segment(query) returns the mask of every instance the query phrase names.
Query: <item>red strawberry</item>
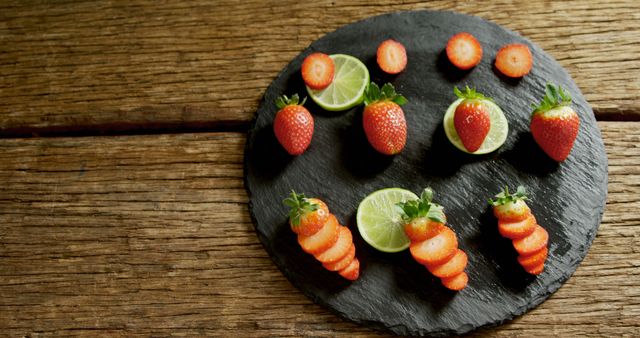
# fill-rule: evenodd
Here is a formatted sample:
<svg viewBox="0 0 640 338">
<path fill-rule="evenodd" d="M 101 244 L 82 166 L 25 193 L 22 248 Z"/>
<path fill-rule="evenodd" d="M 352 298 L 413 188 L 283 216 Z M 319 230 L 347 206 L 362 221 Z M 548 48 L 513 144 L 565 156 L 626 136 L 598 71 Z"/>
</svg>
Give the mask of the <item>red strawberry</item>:
<svg viewBox="0 0 640 338">
<path fill-rule="evenodd" d="M 352 244 L 348 252 L 343 258 L 336 262 L 332 263 L 326 263 L 322 265 L 328 270 L 331 271 L 338 271 L 343 269 L 350 265 L 353 259 L 354 261 L 355 257 L 355 246 Z"/>
<path fill-rule="evenodd" d="M 454 92 L 459 98 L 463 99 L 456 108 L 454 115 L 454 127 L 464 146 L 470 152 L 474 152 L 478 150 L 484 141 L 489 132 L 491 123 L 488 108 L 485 101 L 490 99 L 470 88 L 466 87 L 465 92 L 461 92 L 457 87 L 454 87 Z"/>
<path fill-rule="evenodd" d="M 422 264 L 434 275 L 441 278 L 445 287 L 455 290 L 459 290 L 465 287 L 467 282 L 467 277 L 463 271 L 467 264 L 467 256 L 458 246 L 456 235 L 451 229 L 444 225 L 446 221 L 442 206 L 432 203 L 433 191 L 427 187 L 422 193 L 419 199 L 402 202 L 397 204 L 403 212 L 402 217 L 405 224 L 405 232 L 411 241 L 410 252 L 416 261 Z M 446 278 L 451 278 L 464 274 L 456 279 L 445 282 Z"/>
<path fill-rule="evenodd" d="M 466 286 L 468 282 L 468 276 L 465 272 L 461 272 L 461 273 L 452 277 L 448 278 L 444 278 L 441 280 L 443 285 L 447 288 L 454 291 L 458 291 L 461 290 L 466 287 Z"/>
<path fill-rule="evenodd" d="M 339 228 L 339 237 L 335 244 L 328 249 L 323 252 L 319 254 L 315 255 L 315 258 L 322 263 L 328 264 L 330 263 L 334 263 L 338 261 L 348 254 L 350 249 L 353 244 L 351 231 L 347 227 L 341 226 Z"/>
<path fill-rule="evenodd" d="M 331 214 L 323 226 L 315 233 L 311 235 L 298 235 L 298 242 L 304 251 L 310 254 L 318 254 L 323 252 L 330 248 L 337 242 L 339 235 L 339 228 L 340 226 L 335 216 Z"/>
<path fill-rule="evenodd" d="M 460 69 L 467 70 L 475 66 L 480 63 L 483 53 L 481 45 L 473 35 L 465 32 L 461 32 L 451 37 L 448 42 L 446 48 L 446 54 L 451 63 Z"/>
<path fill-rule="evenodd" d="M 433 196 L 433 192 L 429 187 L 423 191 L 419 200 L 411 200 L 397 204 L 403 210 L 404 229 L 407 236 L 413 242 L 420 242 L 433 237 L 441 233 L 443 227 L 445 227 L 446 219 L 442 206 L 431 202 Z"/>
<path fill-rule="evenodd" d="M 527 199 L 525 187 L 519 186 L 515 194 L 509 194 L 508 186 L 495 196 L 495 200 L 490 198 L 490 203 L 492 206 L 494 215 L 502 222 L 519 222 L 525 220 L 531 213 L 530 209 L 527 205 L 525 201 Z"/>
<path fill-rule="evenodd" d="M 303 80 L 308 87 L 315 90 L 324 89 L 333 82 L 335 66 L 333 60 L 328 55 L 321 53 L 314 53 L 307 56 L 302 63 L 301 70 Z"/>
<path fill-rule="evenodd" d="M 282 202 L 287 206 L 290 207 L 289 216 L 289 222 L 292 230 L 297 234 L 305 236 L 310 236 L 318 232 L 328 220 L 330 215 L 327 205 L 321 200 L 313 198 L 306 198 L 304 194 L 296 194 L 293 190 L 291 195 Z"/>
<path fill-rule="evenodd" d="M 417 242 L 425 240 L 435 236 L 442 231 L 442 227 L 446 226 L 442 223 L 425 218 L 418 218 L 404 224 L 404 229 L 405 233 L 409 238 L 413 242 Z"/>
<path fill-rule="evenodd" d="M 521 221 L 510 222 L 506 222 L 501 220 L 498 221 L 498 230 L 502 236 L 511 239 L 517 239 L 525 237 L 531 234 L 535 230 L 536 226 L 536 221 L 535 217 L 530 213 L 528 217 Z"/>
<path fill-rule="evenodd" d="M 547 231 L 539 225 L 536 225 L 536 228 L 533 233 L 526 237 L 519 239 L 513 240 L 513 244 L 515 249 L 520 255 L 525 256 L 530 255 L 542 249 L 547 246 L 549 237 Z"/>
<path fill-rule="evenodd" d="M 372 82 L 365 91 L 365 107 L 363 113 L 363 127 L 368 140 L 372 147 L 379 152 L 388 155 L 398 154 L 404 147 L 406 142 L 407 128 L 404 113 L 400 106 L 408 101 L 402 96 L 397 94 L 391 84 L 387 83 L 380 89 L 376 84 Z"/>
<path fill-rule="evenodd" d="M 572 148 L 578 133 L 580 122 L 579 118 L 576 112 L 570 107 L 571 99 L 570 95 L 559 86 L 557 87 L 547 83 L 545 96 L 540 104 L 535 107 L 531 121 L 530 128 L 534 139 L 547 155 L 556 161 L 560 162 L 565 160 L 568 156 Z"/>
<path fill-rule="evenodd" d="M 349 280 L 356 280 L 359 276 L 359 272 L 360 264 L 358 259 L 354 258 L 349 265 L 345 268 L 339 271 L 339 274 L 345 278 Z"/>
<path fill-rule="evenodd" d="M 276 106 L 280 109 L 277 113 L 275 117 L 273 126 L 276 137 L 280 143 L 290 155 L 300 155 L 306 150 L 310 143 L 313 135 L 314 127 L 314 121 L 312 116 L 307 109 L 303 107 L 306 98 L 298 105 L 299 96 L 295 93 L 290 99 L 283 95 L 276 100 Z"/>
<path fill-rule="evenodd" d="M 539 265 L 526 268 L 525 269 L 526 272 L 530 274 L 537 275 L 541 274 L 544 270 L 544 262 L 543 262 L 539 264 Z"/>
<path fill-rule="evenodd" d="M 497 53 L 495 63 L 496 68 L 503 74 L 509 77 L 514 78 L 521 77 L 529 73 L 532 68 L 533 60 L 531 52 L 527 46 L 523 44 L 510 44 L 502 47 Z"/>
<path fill-rule="evenodd" d="M 518 256 L 518 262 L 526 269 L 532 268 L 539 265 L 544 263 L 548 255 L 548 248 L 545 246 L 540 250 L 530 255 L 524 256 Z"/>
<path fill-rule="evenodd" d="M 466 266 L 468 261 L 468 257 L 462 250 L 458 249 L 455 255 L 448 261 L 442 264 L 433 266 L 427 266 L 428 270 L 435 276 L 441 278 L 449 278 L 457 275 L 463 272 Z"/>
<path fill-rule="evenodd" d="M 391 74 L 398 74 L 406 68 L 407 58 L 405 47 L 400 43 L 394 40 L 390 39 L 382 42 L 377 49 L 377 62 L 380 68 L 385 72 Z"/>
</svg>

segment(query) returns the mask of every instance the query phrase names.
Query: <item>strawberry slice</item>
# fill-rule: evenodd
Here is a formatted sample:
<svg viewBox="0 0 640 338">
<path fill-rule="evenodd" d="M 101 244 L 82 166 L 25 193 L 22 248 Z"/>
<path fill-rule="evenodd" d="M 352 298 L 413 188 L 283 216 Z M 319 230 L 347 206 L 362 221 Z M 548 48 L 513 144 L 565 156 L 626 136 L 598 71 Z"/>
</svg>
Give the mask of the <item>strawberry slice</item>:
<svg viewBox="0 0 640 338">
<path fill-rule="evenodd" d="M 445 224 L 424 217 L 420 217 L 415 219 L 410 222 L 405 224 L 404 227 L 405 234 L 407 235 L 412 242 L 417 242 L 426 240 L 435 236 L 441 232 Z"/>
<path fill-rule="evenodd" d="M 359 272 L 360 264 L 358 259 L 354 258 L 350 264 L 345 268 L 339 271 L 339 274 L 345 278 L 352 281 L 357 279 L 359 276 Z"/>
<path fill-rule="evenodd" d="M 424 265 L 434 266 L 445 263 L 456 254 L 458 245 L 456 235 L 450 228 L 443 226 L 441 232 L 437 235 L 421 242 L 415 242 L 410 245 L 410 251 L 415 260 Z"/>
<path fill-rule="evenodd" d="M 319 231 L 310 236 L 298 235 L 298 242 L 304 251 L 311 254 L 319 254 L 331 248 L 337 241 L 340 233 L 339 230 L 340 225 L 334 215 L 330 214 L 328 219 Z"/>
<path fill-rule="evenodd" d="M 545 246 L 540 250 L 530 255 L 524 256 L 518 256 L 518 261 L 525 269 L 529 269 L 537 266 L 544 263 L 548 255 L 548 248 Z"/>
<path fill-rule="evenodd" d="M 434 266 L 427 266 L 428 270 L 435 276 L 441 278 L 448 278 L 453 277 L 459 274 L 464 271 L 465 267 L 467 266 L 468 258 L 465 252 L 459 249 L 458 249 L 454 256 L 448 261 L 442 264 Z"/>
<path fill-rule="evenodd" d="M 465 32 L 461 32 L 451 37 L 448 42 L 446 48 L 446 54 L 451 63 L 460 69 L 467 70 L 479 64 L 482 58 L 483 53 L 481 45 L 473 35 Z"/>
<path fill-rule="evenodd" d="M 543 272 L 545 263 L 543 262 L 538 265 L 534 266 L 530 268 L 525 268 L 525 271 L 530 274 L 537 275 L 538 275 Z"/>
<path fill-rule="evenodd" d="M 333 60 L 326 54 L 320 53 L 313 53 L 305 58 L 302 64 L 301 71 L 303 80 L 309 88 L 318 90 L 326 88 L 333 82 L 335 67 Z"/>
<path fill-rule="evenodd" d="M 509 44 L 502 47 L 498 52 L 496 56 L 495 65 L 498 70 L 507 77 L 516 78 L 522 77 L 531 71 L 533 63 L 533 58 L 530 49 L 525 44 Z"/>
<path fill-rule="evenodd" d="M 524 256 L 531 255 L 544 247 L 548 244 L 548 233 L 545 229 L 538 225 L 536 225 L 535 231 L 528 236 L 520 239 L 513 240 L 514 247 L 519 254 Z"/>
<path fill-rule="evenodd" d="M 347 267 L 354 260 L 355 256 L 355 246 L 352 244 L 349 250 L 345 256 L 339 260 L 333 263 L 326 263 L 322 265 L 328 270 L 333 271 L 338 271 L 343 269 Z"/>
<path fill-rule="evenodd" d="M 518 239 L 526 237 L 533 233 L 536 228 L 536 220 L 532 213 L 528 217 L 521 221 L 510 222 L 506 222 L 501 220 L 498 221 L 498 227 L 500 234 L 504 237 L 511 239 Z"/>
<path fill-rule="evenodd" d="M 347 227 L 341 226 L 339 228 L 339 237 L 335 244 L 325 251 L 319 254 L 315 255 L 316 259 L 322 263 L 333 263 L 338 261 L 344 257 L 348 252 L 352 244 L 352 235 L 350 230 Z"/>
<path fill-rule="evenodd" d="M 406 68 L 407 62 L 407 56 L 405 47 L 400 43 L 394 40 L 390 39 L 384 41 L 378 46 L 377 53 L 377 62 L 380 68 L 385 72 L 389 74 L 397 74 L 401 72 Z"/>
<path fill-rule="evenodd" d="M 459 274 L 449 278 L 442 278 L 441 281 L 443 285 L 447 288 L 451 290 L 458 291 L 463 289 L 467 285 L 468 281 L 468 275 L 464 272 L 459 273 Z"/>
</svg>

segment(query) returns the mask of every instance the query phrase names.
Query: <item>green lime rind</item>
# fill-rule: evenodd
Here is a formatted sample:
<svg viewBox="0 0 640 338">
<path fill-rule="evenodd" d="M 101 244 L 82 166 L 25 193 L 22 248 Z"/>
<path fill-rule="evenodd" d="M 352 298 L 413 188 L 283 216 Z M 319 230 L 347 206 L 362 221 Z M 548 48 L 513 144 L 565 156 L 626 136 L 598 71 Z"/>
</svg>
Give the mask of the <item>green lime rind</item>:
<svg viewBox="0 0 640 338">
<path fill-rule="evenodd" d="M 320 90 L 316 90 L 306 87 L 308 94 L 314 102 L 327 111 L 343 111 L 356 106 L 362 103 L 364 99 L 364 92 L 370 80 L 369 72 L 366 66 L 358 59 L 352 56 L 344 54 L 334 54 L 329 56 L 333 59 L 335 66 L 334 79 L 328 87 Z"/>
<path fill-rule="evenodd" d="M 483 101 L 489 109 L 490 118 L 491 124 L 489 132 L 483 143 L 477 151 L 473 152 L 467 151 L 459 137 L 454 125 L 454 114 L 457 107 L 464 99 L 458 99 L 449 106 L 443 118 L 443 126 L 447 137 L 452 144 L 457 148 L 466 153 L 477 155 L 486 154 L 494 151 L 504 144 L 509 132 L 507 119 L 500 107 L 492 101 L 484 100 Z"/>
<path fill-rule="evenodd" d="M 391 253 L 403 251 L 409 247 L 410 241 L 404 232 L 401 210 L 396 205 L 397 203 L 415 199 L 419 197 L 411 191 L 400 188 L 386 188 L 374 192 L 370 194 L 362 200 L 358 208 L 356 219 L 359 232 L 363 239 L 374 248 L 380 251 Z"/>
</svg>

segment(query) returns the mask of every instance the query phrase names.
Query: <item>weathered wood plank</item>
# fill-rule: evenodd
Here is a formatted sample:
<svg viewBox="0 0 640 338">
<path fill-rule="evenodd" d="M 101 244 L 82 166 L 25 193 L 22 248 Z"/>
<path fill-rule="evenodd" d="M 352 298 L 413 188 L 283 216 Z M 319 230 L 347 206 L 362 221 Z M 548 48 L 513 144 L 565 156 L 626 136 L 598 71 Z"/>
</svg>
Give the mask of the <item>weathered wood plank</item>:
<svg viewBox="0 0 640 338">
<path fill-rule="evenodd" d="M 247 199 L 242 180 L 243 133 L 211 133 L 147 136 L 20 139 L 0 139 L 0 183 L 0 331 L 10 336 L 79 336 L 96 335 L 129 336 L 203 335 L 232 336 L 371 336 L 377 333 L 347 322 L 316 305 L 291 286 L 267 256 L 255 234 L 247 209 Z M 529 313 L 501 327 L 476 332 L 476 336 L 569 336 L 637 336 L 640 332 L 640 281 L 640 215 L 640 122 L 601 122 L 610 168 L 609 196 L 602 226 L 588 255 L 573 277 L 547 301 Z"/>
<path fill-rule="evenodd" d="M 344 3 L 329 1 L 206 1 L 162 2 L 140 0 L 124 2 L 49 2 L 32 0 L 3 2 L 0 7 L 0 134 L 5 136 L 37 133 L 90 132 L 172 128 L 205 129 L 229 124 L 244 125 L 250 120 L 266 87 L 287 62 L 318 37 L 343 25 L 371 16 L 393 11 L 425 8 L 454 10 L 483 17 L 517 31 L 540 45 L 568 69 L 599 116 L 603 118 L 638 118 L 640 109 L 640 58 L 640 7 L 636 1 L 567 1 L 545 2 L 525 1 L 461 2 L 437 1 L 426 4 L 418 1 L 397 2 L 385 0 L 361 0 Z"/>
</svg>

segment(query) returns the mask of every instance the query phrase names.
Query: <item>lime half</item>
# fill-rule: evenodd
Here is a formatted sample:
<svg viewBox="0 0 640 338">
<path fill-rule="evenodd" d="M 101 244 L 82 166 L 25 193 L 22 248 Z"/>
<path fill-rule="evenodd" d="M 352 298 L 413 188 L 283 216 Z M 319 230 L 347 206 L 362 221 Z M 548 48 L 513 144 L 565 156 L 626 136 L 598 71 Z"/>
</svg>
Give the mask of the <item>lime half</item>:
<svg viewBox="0 0 640 338">
<path fill-rule="evenodd" d="M 404 232 L 401 216 L 401 212 L 396 206 L 397 203 L 419 198 L 413 192 L 399 188 L 388 188 L 373 192 L 364 199 L 360 204 L 357 211 L 357 223 L 359 232 L 365 241 L 377 250 L 385 252 L 398 252 L 404 250 L 409 247 L 410 241 Z"/>
<path fill-rule="evenodd" d="M 333 60 L 335 65 L 334 78 L 331 84 L 326 88 L 319 90 L 313 90 L 307 86 L 307 91 L 310 97 L 322 108 L 329 111 L 339 111 L 346 110 L 362 103 L 364 96 L 364 92 L 368 84 L 370 79 L 368 70 L 364 64 L 358 59 L 352 56 L 341 54 L 329 55 Z"/>
<path fill-rule="evenodd" d="M 457 107 L 464 99 L 458 99 L 449 106 L 446 112 L 443 120 L 443 124 L 446 135 L 449 140 L 454 146 L 463 151 L 472 154 L 486 154 L 496 150 L 498 148 L 504 143 L 508 135 L 508 122 L 501 108 L 492 101 L 484 100 L 483 101 L 489 109 L 490 121 L 490 129 L 484 141 L 478 150 L 474 152 L 467 151 L 458 135 L 454 125 L 454 114 Z"/>
</svg>

